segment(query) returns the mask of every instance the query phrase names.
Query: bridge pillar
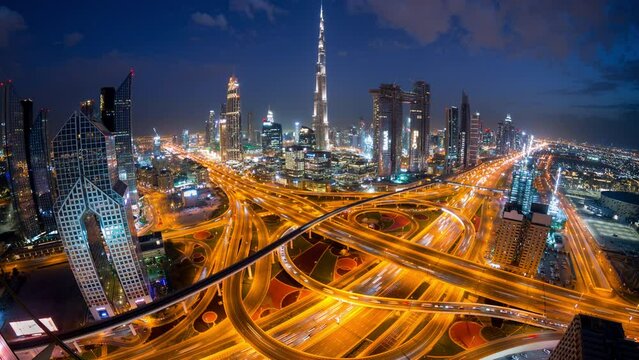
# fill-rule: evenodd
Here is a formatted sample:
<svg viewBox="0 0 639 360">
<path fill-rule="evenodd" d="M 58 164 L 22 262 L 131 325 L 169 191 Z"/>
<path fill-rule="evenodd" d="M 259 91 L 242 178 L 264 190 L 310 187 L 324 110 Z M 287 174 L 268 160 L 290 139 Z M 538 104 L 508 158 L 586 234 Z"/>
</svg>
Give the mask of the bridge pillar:
<svg viewBox="0 0 639 360">
<path fill-rule="evenodd" d="M 132 323 L 131 323 L 128 325 L 131 332 L 133 336 L 137 336 L 137 333 Z"/>
</svg>

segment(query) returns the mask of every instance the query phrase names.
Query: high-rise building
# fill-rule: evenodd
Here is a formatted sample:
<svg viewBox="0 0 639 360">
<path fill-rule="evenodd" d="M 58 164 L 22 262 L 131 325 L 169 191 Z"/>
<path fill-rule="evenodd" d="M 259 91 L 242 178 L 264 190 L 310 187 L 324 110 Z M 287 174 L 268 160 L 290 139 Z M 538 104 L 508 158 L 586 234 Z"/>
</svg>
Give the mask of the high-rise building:
<svg viewBox="0 0 639 360">
<path fill-rule="evenodd" d="M 470 106 L 469 103 L 468 96 L 464 90 L 462 93 L 462 99 L 460 111 L 459 143 L 458 148 L 458 156 L 457 156 L 459 164 L 464 167 L 464 168 L 468 166 L 467 162 L 468 158 L 468 145 L 470 140 L 471 122 Z"/>
<path fill-rule="evenodd" d="M 410 135 L 409 158 L 409 171 L 414 172 L 424 172 L 427 168 L 427 162 L 429 154 L 429 145 L 430 121 L 431 117 L 430 112 L 430 85 L 422 81 L 418 81 L 414 84 L 412 93 L 410 93 Z"/>
<path fill-rule="evenodd" d="M 187 129 L 183 129 L 181 136 L 181 141 L 183 150 L 188 151 L 189 151 L 190 145 L 190 141 L 189 130 Z"/>
<path fill-rule="evenodd" d="M 320 150 L 330 150 L 331 146 L 329 139 L 329 127 L 327 111 L 326 69 L 326 56 L 325 47 L 324 26 L 323 9 L 321 6 L 320 11 L 320 18 L 318 48 L 318 57 L 316 67 L 316 85 L 314 95 L 314 107 L 312 123 L 312 127 L 316 135 L 317 141 L 317 148 Z"/>
<path fill-rule="evenodd" d="M 506 155 L 511 151 L 515 149 L 515 140 L 516 132 L 512 120 L 511 115 L 508 113 L 504 121 L 498 124 L 497 143 L 497 153 L 501 155 Z"/>
<path fill-rule="evenodd" d="M 534 203 L 531 212 L 527 215 L 523 214 L 515 204 L 508 204 L 497 230 L 494 254 L 493 255 L 493 263 L 500 265 L 502 268 L 529 276 L 535 274 L 537 270 L 545 248 L 546 242 L 551 223 L 551 217 L 547 214 L 548 206 Z"/>
<path fill-rule="evenodd" d="M 458 157 L 459 153 L 458 149 L 459 143 L 459 112 L 456 106 L 446 107 L 445 114 L 446 132 L 444 141 L 445 155 L 445 173 L 450 174 L 454 168 L 458 166 Z"/>
<path fill-rule="evenodd" d="M 81 102 L 80 105 L 80 109 L 81 113 L 88 117 L 90 119 L 94 120 L 95 118 L 95 101 L 92 99 L 88 99 L 86 100 Z"/>
<path fill-rule="evenodd" d="M 105 124 L 104 124 L 114 137 L 116 150 L 118 155 L 117 162 L 119 179 L 126 183 L 133 206 L 137 206 L 138 198 L 136 179 L 136 171 L 133 151 L 132 134 L 132 103 L 131 92 L 132 88 L 133 70 L 131 70 L 125 78 L 121 85 L 116 90 L 114 99 L 115 119 L 115 123 L 111 129 Z"/>
<path fill-rule="evenodd" d="M 99 319 L 110 317 L 117 313 L 151 301 L 148 285 L 143 269 L 134 227 L 129 194 L 126 183 L 119 179 L 115 142 L 111 133 L 100 123 L 92 121 L 83 114 L 74 112 L 52 141 L 58 193 L 55 208 L 58 227 L 69 262 L 81 292 L 94 318 Z"/>
<path fill-rule="evenodd" d="M 276 155 L 282 153 L 282 128 L 281 124 L 274 122 L 273 112 L 269 109 L 267 113 L 267 117 L 263 120 L 262 127 L 262 132 L 261 136 L 262 144 L 262 148 L 263 154 L 268 155 Z"/>
<path fill-rule="evenodd" d="M 7 169 L 8 181 L 12 197 L 12 203 L 17 216 L 23 237 L 28 240 L 32 239 L 40 233 L 40 227 L 38 221 L 38 216 L 32 192 L 29 167 L 29 159 L 30 153 L 25 132 L 25 128 L 29 126 L 32 121 L 33 113 L 33 104 L 31 100 L 18 101 L 12 82 L 9 81 L 2 86 L 2 97 L 1 110 L 3 122 L 5 126 L 5 153 L 7 161 Z M 30 120 L 25 121 L 25 117 Z"/>
<path fill-rule="evenodd" d="M 232 75 L 229 79 L 227 91 L 227 99 L 224 116 L 226 128 L 225 135 L 225 139 L 220 141 L 224 143 L 224 149 L 221 148 L 222 161 L 232 160 L 237 161 L 242 161 L 241 124 L 240 91 L 238 79 Z"/>
<path fill-rule="evenodd" d="M 305 162 L 304 156 L 307 149 L 305 147 L 298 145 L 294 145 L 286 148 L 284 155 L 285 161 L 284 167 L 287 175 L 296 178 L 304 176 Z"/>
<path fill-rule="evenodd" d="M 470 121 L 470 128 L 467 145 L 466 160 L 466 167 L 472 167 L 477 165 L 479 154 L 479 149 L 481 129 L 480 112 L 476 112 L 472 114 Z"/>
<path fill-rule="evenodd" d="M 213 142 L 215 138 L 215 111 L 210 109 L 209 114 L 209 115 L 206 121 L 205 122 L 205 132 L 204 139 L 205 147 L 212 147 Z"/>
<path fill-rule="evenodd" d="M 116 91 L 114 87 L 102 87 L 100 93 L 100 118 L 102 122 L 107 129 L 115 129 L 115 117 L 116 119 L 115 101 Z"/>
<path fill-rule="evenodd" d="M 298 144 L 303 147 L 310 150 L 314 150 L 316 147 L 316 141 L 315 132 L 311 129 L 307 127 L 303 126 L 300 129 L 299 136 L 299 140 Z"/>
<path fill-rule="evenodd" d="M 566 331 L 559 342 L 550 355 L 549 360 L 589 360 L 612 359 L 639 359 L 639 347 L 635 341 L 627 340 L 621 323 L 611 321 L 583 314 L 579 314 L 574 317 Z"/>
<path fill-rule="evenodd" d="M 331 153 L 326 151 L 308 151 L 304 153 L 305 163 L 304 176 L 309 179 L 317 181 L 328 180 L 331 176 Z"/>
<path fill-rule="evenodd" d="M 533 186 L 536 173 L 533 160 L 527 157 L 523 157 L 515 166 L 512 176 L 512 181 L 509 196 L 509 202 L 519 205 L 521 211 L 525 214 L 529 213 L 534 199 L 535 191 Z"/>
<path fill-rule="evenodd" d="M 25 129 L 28 146 L 29 172 L 32 190 L 38 214 L 38 218 L 40 225 L 40 231 L 49 234 L 57 230 L 53 206 L 52 183 L 49 159 L 49 142 L 47 134 L 47 118 L 48 110 L 42 109 L 34 120 L 33 116 L 25 117 Z"/>
<path fill-rule="evenodd" d="M 294 124 L 294 128 L 293 139 L 294 143 L 297 144 L 299 143 L 299 136 L 300 128 L 300 124 L 299 122 L 295 122 Z"/>
<path fill-rule="evenodd" d="M 400 173 L 401 167 L 402 133 L 402 102 L 403 96 L 400 86 L 393 84 L 381 84 L 379 89 L 370 90 L 373 100 L 373 161 L 377 163 L 377 175 L 380 177 L 387 177 Z"/>
<path fill-rule="evenodd" d="M 258 142 L 258 139 L 253 139 L 254 134 L 253 125 L 253 112 L 248 112 L 247 117 L 247 129 L 248 143 L 250 144 L 254 144 Z"/>
</svg>

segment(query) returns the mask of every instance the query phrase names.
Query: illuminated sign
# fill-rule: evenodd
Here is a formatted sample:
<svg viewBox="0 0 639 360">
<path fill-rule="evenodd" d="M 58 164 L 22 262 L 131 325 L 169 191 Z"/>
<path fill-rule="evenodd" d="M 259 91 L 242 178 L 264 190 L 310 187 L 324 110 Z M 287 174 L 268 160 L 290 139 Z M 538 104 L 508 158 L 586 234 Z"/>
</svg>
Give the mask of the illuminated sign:
<svg viewBox="0 0 639 360">
<path fill-rule="evenodd" d="M 183 196 L 186 197 L 198 196 L 197 195 L 197 190 L 193 189 L 191 190 L 186 190 L 183 192 Z"/>
<path fill-rule="evenodd" d="M 382 138 L 382 150 L 384 151 L 388 151 L 389 149 L 389 136 L 388 131 L 383 131 Z"/>
<path fill-rule="evenodd" d="M 412 134 L 412 149 L 417 149 L 417 143 L 419 136 L 419 132 L 418 130 L 414 130 Z"/>
<path fill-rule="evenodd" d="M 39 327 L 34 320 L 24 320 L 26 321 L 10 322 L 10 325 L 14 331 L 17 337 L 18 336 L 41 335 L 44 334 L 44 330 Z M 38 320 L 51 331 L 58 331 L 58 329 L 51 318 L 49 317 L 47 318 L 42 318 Z"/>
</svg>

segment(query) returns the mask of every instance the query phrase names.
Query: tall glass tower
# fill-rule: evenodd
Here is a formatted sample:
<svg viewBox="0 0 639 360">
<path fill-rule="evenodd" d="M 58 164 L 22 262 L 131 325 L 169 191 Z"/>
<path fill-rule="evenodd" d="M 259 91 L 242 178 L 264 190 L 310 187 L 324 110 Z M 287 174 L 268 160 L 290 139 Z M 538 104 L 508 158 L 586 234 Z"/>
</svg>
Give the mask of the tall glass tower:
<svg viewBox="0 0 639 360">
<path fill-rule="evenodd" d="M 83 114 L 74 112 L 52 141 L 58 193 L 55 208 L 58 227 L 70 265 L 82 294 L 94 319 L 101 319 L 151 301 L 148 284 L 144 273 L 136 235 L 133 226 L 133 218 L 130 207 L 130 198 L 126 183 L 118 179 L 118 169 L 114 139 L 110 132 L 100 123 L 92 121 Z"/>
<path fill-rule="evenodd" d="M 112 132 L 115 138 L 115 145 L 118 156 L 117 162 L 119 179 L 126 183 L 129 190 L 132 205 L 137 205 L 138 200 L 138 196 L 136 180 L 136 170 L 133 152 L 131 122 L 131 109 L 132 105 L 131 94 L 132 79 L 134 74 L 132 69 L 116 91 L 114 100 L 115 116 L 115 123 L 113 129 L 106 128 Z"/>
<path fill-rule="evenodd" d="M 377 175 L 380 177 L 387 177 L 399 173 L 401 169 L 402 137 L 402 115 L 403 111 L 402 106 L 403 96 L 401 88 L 397 85 L 393 84 L 381 84 L 379 89 L 374 89 L 369 91 L 373 98 L 373 158 L 377 165 Z"/>
<path fill-rule="evenodd" d="M 329 137 L 329 128 L 327 112 L 326 68 L 326 54 L 325 49 L 324 26 L 323 9 L 321 6 L 320 11 L 320 18 L 318 48 L 318 58 L 316 66 L 316 85 L 314 95 L 314 109 L 312 123 L 312 127 L 316 135 L 318 150 L 330 150 L 331 147 Z"/>
<path fill-rule="evenodd" d="M 25 122 L 25 114 L 28 118 L 33 116 L 33 104 L 31 100 L 18 101 L 11 81 L 2 85 L 2 91 L 1 113 L 2 121 L 5 125 L 5 134 L 6 140 L 5 147 L 8 169 L 8 180 L 12 196 L 13 206 L 18 218 L 22 234 L 28 240 L 37 236 L 40 232 L 37 212 L 32 192 L 29 171 L 29 152 L 25 127 L 29 126 L 29 122 Z"/>
<path fill-rule="evenodd" d="M 512 182 L 509 197 L 509 202 L 519 205 L 523 214 L 527 214 L 530 213 L 531 206 L 533 202 L 535 194 L 533 186 L 534 180 L 536 176 L 536 172 L 534 167 L 534 163 L 531 158 L 525 157 L 517 163 L 513 172 L 512 178 Z"/>
<path fill-rule="evenodd" d="M 427 168 L 427 162 L 429 154 L 430 121 L 431 117 L 430 112 L 430 85 L 423 81 L 418 81 L 414 84 L 412 93 L 405 94 L 409 97 L 410 109 L 410 124 L 409 169 L 412 172 L 424 172 Z"/>
<path fill-rule="evenodd" d="M 227 90 L 227 102 L 225 108 L 226 129 L 225 133 L 226 138 L 224 142 L 225 148 L 221 149 L 222 159 L 224 161 L 231 160 L 238 161 L 242 161 L 241 124 L 240 87 L 237 77 L 231 76 L 229 79 Z"/>
<path fill-rule="evenodd" d="M 458 160 L 463 167 L 467 167 L 469 158 L 468 154 L 471 132 L 471 118 L 470 107 L 469 103 L 468 96 L 465 91 L 462 91 L 461 113 L 460 126 L 459 138 L 458 155 Z"/>
<path fill-rule="evenodd" d="M 29 166 L 32 191 L 37 209 L 40 225 L 43 232 L 50 233 L 56 230 L 56 225 L 53 206 L 52 185 L 51 174 L 49 160 L 49 152 L 47 132 L 47 118 L 48 110 L 42 108 L 36 118 L 31 117 L 27 119 L 29 123 L 25 128 L 27 135 L 29 158 Z"/>
<path fill-rule="evenodd" d="M 445 151 L 445 173 L 449 175 L 458 164 L 459 126 L 459 112 L 457 107 L 452 106 L 445 109 L 445 114 L 446 130 L 444 143 Z"/>
</svg>

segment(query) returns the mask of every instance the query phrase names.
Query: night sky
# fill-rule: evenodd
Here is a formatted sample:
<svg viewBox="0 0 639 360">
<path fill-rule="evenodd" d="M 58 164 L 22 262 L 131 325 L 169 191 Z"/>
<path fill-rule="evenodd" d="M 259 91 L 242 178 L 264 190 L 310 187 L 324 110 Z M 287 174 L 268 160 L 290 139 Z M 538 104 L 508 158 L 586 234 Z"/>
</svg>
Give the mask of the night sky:
<svg viewBox="0 0 639 360">
<path fill-rule="evenodd" d="M 328 1 L 324 2 L 326 29 L 329 122 L 342 127 L 356 123 L 360 116 L 370 121 L 373 112 L 368 91 L 383 82 L 395 82 L 408 90 L 415 79 L 431 83 L 433 128 L 443 128 L 444 106 L 460 104 L 462 88 L 468 92 L 472 111 L 480 111 L 485 127 L 493 127 L 510 112 L 517 127 L 542 136 L 560 137 L 639 148 L 639 1 L 543 0 L 535 1 L 429 0 L 370 0 Z M 210 109 L 219 112 L 228 78 L 234 72 L 240 79 L 243 113 L 253 111 L 256 125 L 271 105 L 276 121 L 289 129 L 295 120 L 310 126 L 312 111 L 320 0 L 143 1 L 22 1 L 0 1 L 0 79 L 13 79 L 19 96 L 33 98 L 37 107 L 51 108 L 50 131 L 52 135 L 83 99 L 97 98 L 101 86 L 118 86 L 132 66 L 135 70 L 133 94 L 134 114 L 134 135 L 151 135 L 153 125 L 163 134 L 188 128 L 192 131 L 202 130 Z"/>
</svg>

